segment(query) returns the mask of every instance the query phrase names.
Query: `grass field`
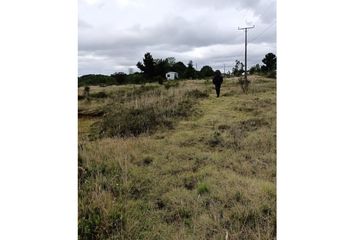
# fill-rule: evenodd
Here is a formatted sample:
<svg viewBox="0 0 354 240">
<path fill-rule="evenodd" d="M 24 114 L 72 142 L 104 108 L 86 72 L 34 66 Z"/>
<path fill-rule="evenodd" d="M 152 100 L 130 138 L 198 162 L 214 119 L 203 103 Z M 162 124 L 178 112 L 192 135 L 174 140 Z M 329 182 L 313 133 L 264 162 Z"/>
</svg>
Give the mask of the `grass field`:
<svg viewBox="0 0 354 240">
<path fill-rule="evenodd" d="M 225 79 L 221 89 L 221 97 L 217 99 L 210 80 L 189 80 L 163 85 L 154 84 L 101 87 L 90 87 L 91 100 L 79 100 L 79 210 L 79 239 L 248 239 L 274 239 L 276 235 L 276 80 L 252 75 L 249 93 L 243 94 L 235 78 Z M 79 88 L 78 94 L 82 96 L 83 88 Z"/>
</svg>

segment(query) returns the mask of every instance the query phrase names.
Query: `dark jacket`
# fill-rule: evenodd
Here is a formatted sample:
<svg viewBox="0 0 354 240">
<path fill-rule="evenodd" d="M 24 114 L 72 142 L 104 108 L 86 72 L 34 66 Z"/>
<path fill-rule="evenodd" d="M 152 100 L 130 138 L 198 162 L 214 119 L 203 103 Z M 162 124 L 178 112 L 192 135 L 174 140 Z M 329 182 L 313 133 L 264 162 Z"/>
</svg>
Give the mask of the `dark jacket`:
<svg viewBox="0 0 354 240">
<path fill-rule="evenodd" d="M 217 74 L 217 75 L 214 76 L 213 81 L 214 86 L 215 85 L 219 85 L 220 86 L 221 85 L 223 81 L 223 77 L 222 76 Z"/>
</svg>

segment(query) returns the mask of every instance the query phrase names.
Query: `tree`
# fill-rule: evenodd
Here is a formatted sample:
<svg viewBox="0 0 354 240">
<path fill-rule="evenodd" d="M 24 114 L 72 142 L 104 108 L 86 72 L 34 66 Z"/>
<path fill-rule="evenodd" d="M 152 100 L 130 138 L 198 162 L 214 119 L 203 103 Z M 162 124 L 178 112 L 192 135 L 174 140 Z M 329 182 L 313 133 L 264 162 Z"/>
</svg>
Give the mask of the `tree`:
<svg viewBox="0 0 354 240">
<path fill-rule="evenodd" d="M 175 58 L 171 57 L 164 59 L 154 59 L 150 53 L 149 52 L 144 55 L 143 63 L 139 62 L 138 61 L 137 66 L 143 73 L 145 78 L 149 80 L 162 82 L 165 77 L 165 74 L 169 71 L 173 70 L 173 68 L 175 64 Z"/>
<path fill-rule="evenodd" d="M 261 72 L 266 73 L 268 70 L 266 66 L 264 65 L 262 65 L 261 68 Z"/>
<path fill-rule="evenodd" d="M 249 70 L 250 75 L 251 74 L 253 74 L 257 71 L 255 71 L 255 66 L 252 66 Z"/>
<path fill-rule="evenodd" d="M 173 57 L 170 57 L 166 58 L 166 60 L 169 66 L 172 67 L 174 67 L 172 66 L 176 63 L 176 59 Z"/>
<path fill-rule="evenodd" d="M 140 62 L 140 60 L 137 64 L 137 67 L 143 72 L 144 72 L 145 77 L 149 79 L 153 78 L 155 74 L 155 64 L 154 60 L 152 56 L 148 51 L 144 56 L 143 63 Z"/>
<path fill-rule="evenodd" d="M 232 73 L 236 76 L 241 76 L 242 72 L 244 72 L 243 67 L 244 69 L 244 64 L 238 60 L 235 60 L 235 65 L 232 70 Z"/>
<path fill-rule="evenodd" d="M 192 78 L 192 79 L 196 77 L 196 71 L 193 66 L 193 62 L 191 61 L 190 60 L 184 74 L 186 78 Z"/>
<path fill-rule="evenodd" d="M 170 67 L 167 59 L 163 60 L 164 59 L 157 59 L 153 62 L 155 63 L 155 76 L 159 76 L 164 78 L 166 73 L 169 71 Z"/>
<path fill-rule="evenodd" d="M 127 81 L 127 74 L 126 74 L 123 72 L 116 72 L 112 74 L 111 73 L 111 77 L 113 77 L 116 81 L 117 84 L 125 84 Z"/>
<path fill-rule="evenodd" d="M 116 80 L 113 77 L 105 75 L 99 74 L 90 74 L 81 76 L 78 78 L 78 82 L 79 86 L 94 85 L 106 85 L 104 86 L 116 84 Z"/>
<path fill-rule="evenodd" d="M 257 63 L 255 66 L 255 70 L 258 74 L 261 70 L 261 68 L 259 64 Z"/>
<path fill-rule="evenodd" d="M 214 71 L 213 70 L 210 66 L 206 65 L 207 66 L 203 66 L 200 71 L 201 78 L 202 77 L 209 77 L 214 75 Z"/>
<path fill-rule="evenodd" d="M 183 78 L 185 77 L 184 74 L 187 68 L 183 62 L 178 62 L 173 65 L 172 70 L 178 73 L 179 77 L 179 78 Z"/>
<path fill-rule="evenodd" d="M 146 80 L 143 75 L 143 73 L 135 72 L 135 73 L 127 75 L 127 83 L 138 84 L 145 83 L 146 81 Z"/>
<path fill-rule="evenodd" d="M 250 74 L 259 73 L 261 70 L 261 68 L 259 64 L 257 64 L 253 66 L 249 69 Z"/>
<path fill-rule="evenodd" d="M 267 71 L 277 70 L 276 69 L 276 55 L 272 53 L 267 53 L 269 54 L 266 54 L 262 61 L 265 65 L 266 72 Z"/>
</svg>

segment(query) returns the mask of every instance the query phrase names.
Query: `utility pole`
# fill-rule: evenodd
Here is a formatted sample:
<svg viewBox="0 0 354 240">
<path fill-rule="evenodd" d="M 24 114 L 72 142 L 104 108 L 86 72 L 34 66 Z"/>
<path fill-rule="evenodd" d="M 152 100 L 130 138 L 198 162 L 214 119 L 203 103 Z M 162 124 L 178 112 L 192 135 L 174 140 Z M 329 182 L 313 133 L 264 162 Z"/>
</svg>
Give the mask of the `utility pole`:
<svg viewBox="0 0 354 240">
<path fill-rule="evenodd" d="M 238 30 L 244 30 L 245 34 L 245 78 L 244 82 L 245 86 L 243 86 L 242 82 L 241 85 L 242 83 L 242 88 L 244 92 L 247 92 L 249 80 L 248 82 L 247 77 L 247 30 L 250 29 L 254 28 L 256 26 L 254 25 L 251 27 L 246 27 L 242 28 L 238 27 Z"/>
<path fill-rule="evenodd" d="M 224 69 L 224 77 L 225 75 L 225 64 L 223 65 Z"/>
</svg>

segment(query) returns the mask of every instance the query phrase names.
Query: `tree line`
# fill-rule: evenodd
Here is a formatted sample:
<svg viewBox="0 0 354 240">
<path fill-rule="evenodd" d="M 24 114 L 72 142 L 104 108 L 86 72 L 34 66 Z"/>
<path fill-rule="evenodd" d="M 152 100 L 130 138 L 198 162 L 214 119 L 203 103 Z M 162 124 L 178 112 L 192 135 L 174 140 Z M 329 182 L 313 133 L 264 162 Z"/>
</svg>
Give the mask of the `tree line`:
<svg viewBox="0 0 354 240">
<path fill-rule="evenodd" d="M 202 79 L 210 77 L 214 75 L 214 70 L 208 65 L 202 67 L 199 71 L 195 69 L 192 61 L 188 62 L 187 66 L 181 61 L 176 62 L 175 57 L 170 57 L 163 59 L 154 59 L 150 52 L 146 52 L 141 63 L 140 60 L 136 65 L 140 70 L 142 72 L 138 72 L 127 74 L 123 72 L 116 72 L 110 75 L 96 74 L 91 74 L 80 76 L 78 79 L 79 86 L 95 85 L 99 85 L 103 86 L 110 85 L 135 84 L 140 84 L 150 82 L 159 82 L 161 85 L 165 80 L 165 74 L 170 71 L 178 73 L 180 79 Z M 276 72 L 276 55 L 268 52 L 262 60 L 264 65 L 257 64 L 251 67 L 248 71 L 249 74 L 262 74 L 275 78 Z M 235 64 L 231 72 L 227 72 L 227 76 L 241 76 L 244 72 L 244 65 L 240 60 L 235 60 Z"/>
</svg>

